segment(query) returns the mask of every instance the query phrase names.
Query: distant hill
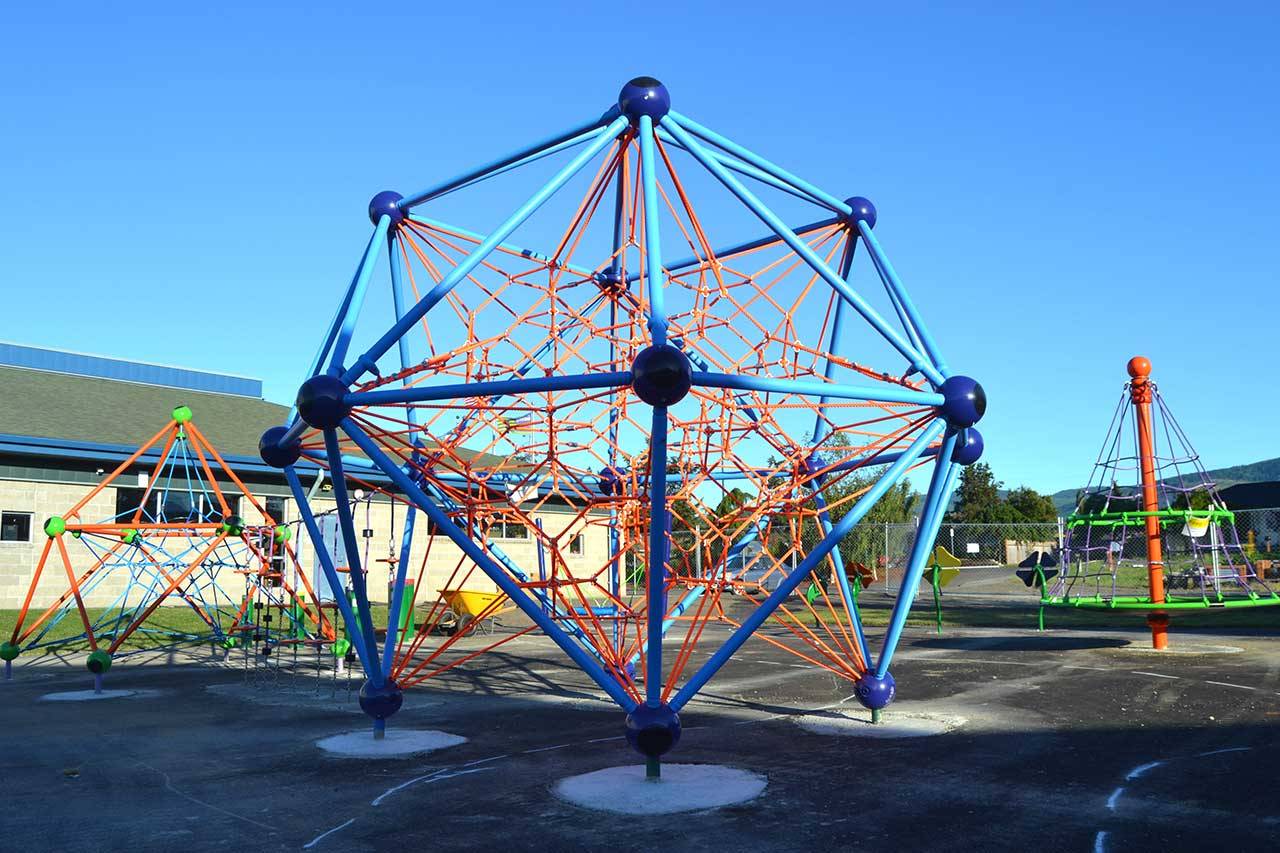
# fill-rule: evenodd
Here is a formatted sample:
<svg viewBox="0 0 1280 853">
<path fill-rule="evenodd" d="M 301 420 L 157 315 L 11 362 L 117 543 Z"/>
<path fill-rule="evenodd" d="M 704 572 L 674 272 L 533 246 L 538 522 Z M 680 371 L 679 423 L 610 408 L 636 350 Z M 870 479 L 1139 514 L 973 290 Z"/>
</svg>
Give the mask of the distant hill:
<svg viewBox="0 0 1280 853">
<path fill-rule="evenodd" d="M 1241 483 L 1276 481 L 1280 480 L 1280 457 L 1257 462 L 1211 470 L 1207 472 L 1219 490 Z M 1054 493 L 1051 497 L 1060 514 L 1066 516 L 1073 510 L 1077 494 L 1083 486 Z"/>
</svg>

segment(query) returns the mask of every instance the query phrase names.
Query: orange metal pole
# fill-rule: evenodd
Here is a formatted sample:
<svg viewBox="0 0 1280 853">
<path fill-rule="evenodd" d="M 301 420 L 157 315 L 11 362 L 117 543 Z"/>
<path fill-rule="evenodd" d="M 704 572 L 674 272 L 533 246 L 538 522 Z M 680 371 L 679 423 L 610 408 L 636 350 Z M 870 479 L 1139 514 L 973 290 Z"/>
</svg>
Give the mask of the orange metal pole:
<svg viewBox="0 0 1280 853">
<path fill-rule="evenodd" d="M 1156 514 L 1160 510 L 1157 483 L 1157 474 L 1154 457 L 1154 439 L 1151 409 L 1152 390 L 1149 378 L 1151 367 L 1149 360 L 1140 356 L 1136 356 L 1128 362 L 1128 372 L 1131 377 L 1130 392 L 1135 409 L 1137 433 L 1147 548 L 1148 576 L 1150 600 L 1156 604 L 1165 602 L 1161 532 L 1160 521 Z M 1153 649 L 1165 649 L 1168 643 L 1167 630 L 1169 620 L 1167 612 L 1154 611 L 1148 615 L 1147 621 L 1152 633 Z"/>
</svg>

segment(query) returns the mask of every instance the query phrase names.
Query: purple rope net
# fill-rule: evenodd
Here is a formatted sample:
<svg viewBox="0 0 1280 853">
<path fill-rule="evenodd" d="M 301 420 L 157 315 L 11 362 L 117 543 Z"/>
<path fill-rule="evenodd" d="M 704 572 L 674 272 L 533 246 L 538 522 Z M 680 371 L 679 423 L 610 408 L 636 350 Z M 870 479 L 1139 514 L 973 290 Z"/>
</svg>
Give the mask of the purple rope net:
<svg viewBox="0 0 1280 853">
<path fill-rule="evenodd" d="M 1152 398 L 1152 436 L 1159 502 L 1166 597 L 1172 601 L 1202 601 L 1208 607 L 1234 600 L 1274 599 L 1278 596 L 1261 577 L 1243 549 L 1234 522 L 1194 448 L 1165 403 L 1155 383 L 1150 383 Z M 1062 571 L 1050 586 L 1049 599 L 1150 600 L 1136 417 L 1130 395 L 1130 384 L 1126 384 L 1086 487 L 1081 491 L 1063 534 Z"/>
</svg>

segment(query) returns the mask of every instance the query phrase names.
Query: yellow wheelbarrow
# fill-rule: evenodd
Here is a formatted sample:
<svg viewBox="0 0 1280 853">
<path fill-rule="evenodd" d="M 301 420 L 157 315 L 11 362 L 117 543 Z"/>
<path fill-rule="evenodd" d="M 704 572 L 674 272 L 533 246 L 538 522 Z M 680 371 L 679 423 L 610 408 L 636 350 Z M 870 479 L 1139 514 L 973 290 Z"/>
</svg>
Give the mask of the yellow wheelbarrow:
<svg viewBox="0 0 1280 853">
<path fill-rule="evenodd" d="M 470 590 L 453 590 L 445 589 L 440 592 L 439 600 L 445 604 L 447 609 L 440 620 L 438 629 L 447 634 L 470 631 L 480 634 L 492 634 L 495 627 L 501 627 L 499 616 L 516 609 L 514 605 L 508 604 L 504 607 L 499 603 L 507 598 L 502 592 L 485 592 Z"/>
</svg>

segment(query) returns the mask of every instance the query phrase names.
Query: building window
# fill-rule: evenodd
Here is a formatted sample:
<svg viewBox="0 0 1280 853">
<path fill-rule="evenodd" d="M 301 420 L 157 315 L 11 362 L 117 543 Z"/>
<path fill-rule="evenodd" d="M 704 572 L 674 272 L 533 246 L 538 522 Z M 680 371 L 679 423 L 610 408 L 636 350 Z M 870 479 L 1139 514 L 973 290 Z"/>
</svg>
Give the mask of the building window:
<svg viewBox="0 0 1280 853">
<path fill-rule="evenodd" d="M 582 556 L 584 552 L 584 542 L 582 534 L 576 534 L 569 540 L 569 555 Z"/>
<path fill-rule="evenodd" d="M 154 490 L 148 496 L 145 489 L 116 487 L 115 519 L 119 524 L 132 522 L 144 497 L 147 503 L 140 517 L 142 523 L 169 523 L 196 522 L 217 523 L 223 521 L 223 516 L 214 496 L 173 489 L 166 492 Z M 239 496 L 224 494 L 232 515 L 238 515 Z"/>
<path fill-rule="evenodd" d="M 0 516 L 0 541 L 13 542 L 31 542 L 31 526 L 32 514 L 20 512 L 2 512 Z"/>
<path fill-rule="evenodd" d="M 495 539 L 524 540 L 528 539 L 529 535 L 527 527 L 523 524 L 512 522 L 503 522 L 499 521 L 494 523 L 491 527 L 490 532 L 491 537 Z"/>
<path fill-rule="evenodd" d="M 286 498 L 281 496 L 268 496 L 265 500 L 265 508 L 267 515 L 271 517 L 276 524 L 284 524 L 287 520 L 287 509 Z"/>
</svg>

